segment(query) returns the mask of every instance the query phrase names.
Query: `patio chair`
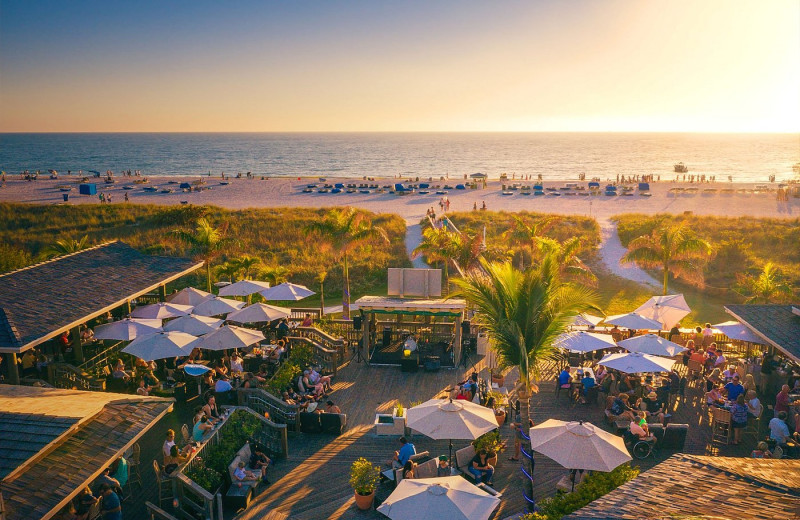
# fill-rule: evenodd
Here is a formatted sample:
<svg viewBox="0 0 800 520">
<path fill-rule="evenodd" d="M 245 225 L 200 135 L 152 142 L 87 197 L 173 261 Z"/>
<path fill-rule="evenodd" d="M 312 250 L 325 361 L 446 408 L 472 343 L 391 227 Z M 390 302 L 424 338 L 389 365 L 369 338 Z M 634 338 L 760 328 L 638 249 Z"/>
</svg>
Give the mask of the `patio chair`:
<svg viewBox="0 0 800 520">
<path fill-rule="evenodd" d="M 172 480 L 164 475 L 162 469 L 157 460 L 153 460 L 153 465 L 156 481 L 158 484 L 158 491 L 159 507 L 162 507 L 165 500 L 169 505 L 174 497 L 173 494 Z"/>
<path fill-rule="evenodd" d="M 759 440 L 761 429 L 761 418 L 763 414 L 764 408 L 763 404 L 760 404 L 757 415 L 756 416 L 748 417 L 747 425 L 743 433 L 745 436 L 749 435 L 753 436 L 755 440 Z"/>
<path fill-rule="evenodd" d="M 184 444 L 188 444 L 193 442 L 193 439 L 190 433 L 188 426 L 184 423 L 181 428 L 181 432 L 184 443 Z"/>
<path fill-rule="evenodd" d="M 130 454 L 126 459 L 128 463 L 129 478 L 127 483 L 130 487 L 134 481 L 142 488 L 142 483 L 140 471 L 141 462 L 140 458 L 141 454 L 141 449 L 139 443 L 136 443 L 132 446 Z"/>
<path fill-rule="evenodd" d="M 712 443 L 729 444 L 732 431 L 731 424 L 731 412 L 722 408 L 712 407 Z"/>
<path fill-rule="evenodd" d="M 773 459 L 779 459 L 783 458 L 783 448 L 780 446 L 776 446 L 772 452 L 772 455 Z"/>
</svg>

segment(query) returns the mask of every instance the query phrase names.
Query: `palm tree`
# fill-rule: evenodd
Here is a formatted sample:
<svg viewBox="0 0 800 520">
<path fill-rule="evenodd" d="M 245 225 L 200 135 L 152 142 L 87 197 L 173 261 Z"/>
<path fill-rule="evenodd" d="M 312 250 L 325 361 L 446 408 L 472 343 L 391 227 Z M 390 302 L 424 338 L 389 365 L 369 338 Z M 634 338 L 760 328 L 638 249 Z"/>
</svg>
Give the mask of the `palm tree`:
<svg viewBox="0 0 800 520">
<path fill-rule="evenodd" d="M 318 235 L 320 239 L 328 243 L 332 248 L 337 256 L 342 258 L 343 266 L 344 290 L 342 295 L 343 301 L 343 318 L 350 319 L 350 284 L 348 264 L 348 254 L 352 249 L 365 242 L 379 238 L 388 243 L 388 237 L 383 229 L 374 225 L 363 214 L 356 211 L 352 208 L 347 208 L 343 210 L 331 210 L 322 221 L 312 223 L 305 227 L 306 235 Z"/>
<path fill-rule="evenodd" d="M 527 251 L 533 259 L 537 237 L 542 237 L 544 232 L 552 226 L 556 219 L 555 217 L 546 217 L 531 224 L 517 215 L 511 214 L 513 220 L 511 228 L 503 234 L 503 238 L 514 246 L 518 248 L 519 252 L 519 269 L 524 269 L 524 253 Z"/>
<path fill-rule="evenodd" d="M 638 237 L 632 240 L 628 245 L 628 251 L 622 258 L 623 262 L 637 262 L 646 267 L 663 269 L 663 294 L 667 295 L 670 272 L 676 278 L 683 278 L 690 281 L 702 281 L 702 262 L 708 258 L 712 249 L 708 242 L 698 237 L 683 224 L 673 226 L 664 226 L 654 230 L 651 234 Z"/>
<path fill-rule="evenodd" d="M 42 252 L 42 256 L 46 258 L 51 258 L 65 255 L 77 252 L 89 248 L 88 235 L 84 235 L 81 239 L 77 240 L 73 239 L 63 239 L 59 240 L 47 247 Z"/>
<path fill-rule="evenodd" d="M 470 271 L 480 266 L 480 260 L 486 249 L 482 236 L 477 232 L 474 236 L 470 236 L 464 233 L 450 233 L 451 242 L 451 246 L 447 252 L 462 276 L 464 276 Z"/>
<path fill-rule="evenodd" d="M 229 282 L 233 283 L 240 269 L 238 265 L 235 262 L 229 261 L 215 267 L 215 272 L 220 278 L 227 277 Z"/>
<path fill-rule="evenodd" d="M 193 232 L 177 229 L 170 232 L 171 234 L 176 236 L 188 243 L 191 247 L 197 251 L 199 256 L 203 258 L 206 267 L 207 291 L 211 293 L 211 261 L 223 247 L 233 242 L 231 238 L 224 237 L 224 231 L 216 228 L 205 218 L 201 218 L 196 221 L 196 226 Z"/>
<path fill-rule="evenodd" d="M 492 263 L 482 260 L 483 272 L 473 271 L 454 283 L 460 288 L 460 293 L 477 311 L 475 320 L 486 329 L 501 366 L 519 366 L 520 381 L 517 387 L 519 399 L 521 403 L 520 412 L 522 425 L 529 424 L 531 391 L 537 391 L 541 364 L 554 356 L 553 343 L 557 336 L 567 331 L 574 317 L 579 314 L 591 310 L 598 310 L 597 304 L 598 298 L 592 289 L 561 281 L 557 259 L 552 255 L 546 255 L 538 267 L 522 271 L 515 269 L 510 261 L 502 263 Z M 532 485 L 526 478 L 526 494 L 532 497 Z M 531 475 L 531 460 L 526 458 L 525 463 L 527 473 Z"/>
<path fill-rule="evenodd" d="M 271 286 L 274 286 L 287 281 L 289 276 L 291 273 L 289 269 L 283 266 L 270 266 L 260 271 L 260 275 L 265 281 L 269 282 Z"/>
<path fill-rule="evenodd" d="M 547 237 L 535 237 L 536 244 L 540 251 L 545 255 L 551 254 L 556 260 L 559 266 L 560 272 L 563 276 L 579 281 L 592 287 L 597 287 L 597 277 L 592 271 L 577 255 L 582 246 L 580 237 L 572 237 L 563 242 Z"/>
<path fill-rule="evenodd" d="M 451 236 L 445 228 L 438 228 L 430 227 L 424 229 L 422 233 L 423 238 L 419 245 L 412 252 L 412 258 L 416 258 L 421 255 L 425 257 L 426 261 L 431 264 L 441 263 L 443 269 L 445 294 L 449 285 L 449 263 L 452 257 L 453 243 Z"/>
<path fill-rule="evenodd" d="M 250 280 L 253 269 L 261 263 L 261 259 L 253 256 L 243 255 L 231 261 L 238 269 L 237 275 L 240 272 L 243 280 Z"/>
<path fill-rule="evenodd" d="M 743 279 L 741 286 L 744 292 L 748 297 L 745 303 L 760 303 L 765 304 L 785 302 L 793 296 L 793 291 L 791 285 L 787 283 L 780 268 L 772 262 L 767 262 L 757 276 L 748 276 Z"/>
</svg>

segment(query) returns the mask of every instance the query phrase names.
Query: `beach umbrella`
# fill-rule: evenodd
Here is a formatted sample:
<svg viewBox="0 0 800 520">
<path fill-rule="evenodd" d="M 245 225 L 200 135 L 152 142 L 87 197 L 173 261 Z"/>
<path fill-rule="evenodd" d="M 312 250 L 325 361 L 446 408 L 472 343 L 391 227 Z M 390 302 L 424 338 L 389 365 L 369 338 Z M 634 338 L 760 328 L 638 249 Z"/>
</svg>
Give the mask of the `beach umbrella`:
<svg viewBox="0 0 800 520">
<path fill-rule="evenodd" d="M 477 179 L 486 179 L 487 177 L 487 175 L 483 173 L 479 172 L 478 172 L 470 175 L 470 178 Z"/>
<path fill-rule="evenodd" d="M 403 479 L 389 496 L 376 510 L 392 520 L 487 520 L 500 503 L 499 499 L 458 476 L 424 479 Z"/>
<path fill-rule="evenodd" d="M 213 296 L 212 294 L 192 287 L 187 287 L 178 292 L 167 297 L 167 301 L 175 304 L 195 306 L 209 297 Z"/>
<path fill-rule="evenodd" d="M 203 349 L 216 351 L 230 349 L 237 349 L 244 348 L 264 340 L 264 335 L 259 331 L 230 325 L 226 325 L 200 338 L 192 347 Z"/>
<path fill-rule="evenodd" d="M 138 307 L 131 313 L 131 317 L 138 318 L 159 319 L 163 319 L 182 316 L 189 314 L 192 310 L 192 306 L 169 303 L 162 303 L 164 302 Z"/>
<path fill-rule="evenodd" d="M 765 341 L 754 333 L 748 328 L 742 324 L 736 321 L 729 321 L 711 326 L 727 336 L 728 338 L 747 342 L 765 345 Z"/>
<path fill-rule="evenodd" d="M 291 310 L 287 308 L 273 306 L 261 303 L 256 303 L 243 308 L 242 309 L 231 313 L 227 316 L 227 320 L 239 323 L 253 323 L 268 322 L 287 317 L 291 314 Z"/>
<path fill-rule="evenodd" d="M 118 340 L 129 341 L 135 339 L 137 336 L 162 331 L 162 323 L 160 319 L 137 319 L 125 318 L 125 319 L 95 327 L 93 332 L 96 339 L 109 340 Z"/>
<path fill-rule="evenodd" d="M 635 352 L 659 356 L 673 357 L 687 349 L 685 347 L 654 334 L 645 334 L 647 335 L 636 336 L 619 342 L 618 346 L 623 348 L 631 352 Z"/>
<path fill-rule="evenodd" d="M 610 334 L 600 334 L 581 331 L 574 331 L 561 334 L 555 339 L 554 344 L 557 347 L 579 352 L 588 352 L 605 349 L 617 346 Z"/>
<path fill-rule="evenodd" d="M 245 303 L 234 300 L 223 298 L 216 296 L 211 296 L 196 306 L 194 307 L 193 314 L 207 316 L 216 316 L 230 313 L 240 309 L 245 305 Z"/>
<path fill-rule="evenodd" d="M 188 363 L 183 366 L 184 372 L 188 375 L 192 377 L 197 378 L 197 394 L 199 397 L 202 393 L 202 391 L 200 376 L 213 369 L 209 367 L 201 364 L 196 364 Z"/>
<path fill-rule="evenodd" d="M 663 324 L 663 329 L 669 329 L 676 325 L 680 320 L 691 312 L 691 311 L 682 294 L 676 294 L 674 295 L 656 296 L 651 298 L 646 302 L 633 311 L 640 315 L 657 321 Z"/>
<path fill-rule="evenodd" d="M 474 440 L 483 434 L 499 427 L 492 409 L 464 400 L 440 399 L 432 399 L 407 410 L 407 427 L 417 431 L 433 439 L 448 439 L 450 443 L 451 458 L 447 460 L 452 460 L 452 440 Z"/>
<path fill-rule="evenodd" d="M 277 301 L 297 301 L 312 295 L 317 294 L 304 286 L 287 282 L 285 282 L 265 290 L 259 292 L 266 300 Z"/>
<path fill-rule="evenodd" d="M 183 332 L 196 336 L 200 336 L 214 331 L 223 325 L 225 320 L 191 314 L 189 315 L 180 317 L 174 320 L 169 321 L 164 327 L 165 331 Z"/>
<path fill-rule="evenodd" d="M 601 359 L 598 363 L 612 369 L 618 370 L 625 373 L 635 374 L 642 373 L 669 372 L 676 361 L 669 358 L 635 352 L 632 353 L 616 353 L 608 354 Z"/>
<path fill-rule="evenodd" d="M 184 356 L 188 355 L 191 352 L 193 343 L 197 341 L 197 337 L 181 332 L 162 332 L 143 335 L 138 337 L 124 348 L 122 352 L 132 355 L 145 361 L 151 361 L 161 359 Z"/>
<path fill-rule="evenodd" d="M 630 312 L 632 313 L 610 316 L 605 319 L 604 323 L 623 327 L 636 330 L 661 330 L 662 326 L 661 322 L 642 316 L 635 312 Z"/>
<path fill-rule="evenodd" d="M 219 291 L 219 296 L 246 296 L 263 291 L 271 287 L 270 286 L 269 282 L 250 280 L 242 280 L 223 287 Z"/>
<path fill-rule="evenodd" d="M 583 326 L 592 327 L 598 324 L 603 321 L 603 318 L 583 313 L 576 316 L 571 324 L 573 326 Z"/>
<path fill-rule="evenodd" d="M 614 435 L 601 429 L 590 423 L 581 421 L 567 422 L 554 419 L 549 419 L 541 424 L 530 428 L 529 432 L 532 450 L 548 457 L 567 469 L 609 472 L 624 463 L 632 460 L 622 437 Z"/>
</svg>

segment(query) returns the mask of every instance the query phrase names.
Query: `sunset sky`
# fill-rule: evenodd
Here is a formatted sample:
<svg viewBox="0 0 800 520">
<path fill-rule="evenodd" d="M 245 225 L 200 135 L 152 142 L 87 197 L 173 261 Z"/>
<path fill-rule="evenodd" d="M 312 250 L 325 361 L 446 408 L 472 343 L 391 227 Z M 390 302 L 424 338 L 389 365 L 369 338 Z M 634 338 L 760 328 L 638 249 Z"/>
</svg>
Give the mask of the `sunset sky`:
<svg viewBox="0 0 800 520">
<path fill-rule="evenodd" d="M 90 2 L 0 0 L 0 132 L 159 131 L 652 131 L 800 132 L 800 0 L 740 1 L 614 1 L 407 1 L 397 2 L 179 1 Z"/>
</svg>

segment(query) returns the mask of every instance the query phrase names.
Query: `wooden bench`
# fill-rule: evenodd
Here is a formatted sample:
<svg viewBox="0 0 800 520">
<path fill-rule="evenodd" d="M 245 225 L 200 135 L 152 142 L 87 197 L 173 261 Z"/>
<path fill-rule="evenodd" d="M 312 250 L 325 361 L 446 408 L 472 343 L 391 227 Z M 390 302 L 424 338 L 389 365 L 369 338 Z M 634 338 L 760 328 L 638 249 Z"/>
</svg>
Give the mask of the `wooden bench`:
<svg viewBox="0 0 800 520">
<path fill-rule="evenodd" d="M 248 468 L 251 456 L 250 443 L 246 443 L 237 453 L 228 467 L 231 484 L 226 493 L 226 499 L 231 505 L 237 509 L 246 508 L 252 498 L 254 490 L 261 481 L 261 469 Z M 240 462 L 244 462 L 246 470 L 251 472 L 257 479 L 251 480 L 240 481 L 235 477 L 234 473 Z"/>
</svg>

